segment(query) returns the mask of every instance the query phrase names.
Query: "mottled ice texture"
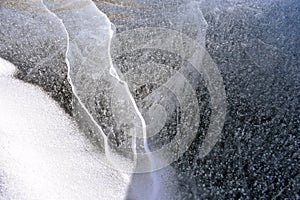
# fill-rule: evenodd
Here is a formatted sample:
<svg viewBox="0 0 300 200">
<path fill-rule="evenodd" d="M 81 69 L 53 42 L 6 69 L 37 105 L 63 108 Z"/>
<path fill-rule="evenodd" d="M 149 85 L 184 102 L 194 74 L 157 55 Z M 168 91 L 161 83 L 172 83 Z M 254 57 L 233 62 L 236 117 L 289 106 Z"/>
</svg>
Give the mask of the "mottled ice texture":
<svg viewBox="0 0 300 200">
<path fill-rule="evenodd" d="M 67 80 L 67 67 L 64 60 L 67 41 L 66 36 L 61 30 L 60 22 L 56 21 L 55 16 L 49 15 L 48 11 L 44 7 L 39 0 L 28 0 L 24 1 L 0 1 L 0 27 L 0 51 L 1 57 L 8 60 L 14 64 L 19 70 L 16 75 L 20 79 L 33 84 L 40 86 L 69 113 L 71 113 L 72 107 L 72 95 L 71 88 Z"/>
<path fill-rule="evenodd" d="M 69 80 L 73 91 L 78 101 L 78 105 L 79 110 L 75 110 L 81 124 L 91 121 L 96 129 L 92 130 L 92 137 L 97 138 L 97 145 L 104 150 L 106 157 L 113 167 L 119 170 L 129 172 L 147 172 L 152 171 L 152 157 L 144 154 L 142 158 L 136 154 L 136 137 L 145 138 L 142 144 L 146 153 L 150 152 L 146 139 L 146 129 L 144 120 L 139 111 L 126 83 L 120 79 L 113 66 L 110 55 L 110 47 L 113 31 L 109 20 L 106 15 L 99 11 L 92 1 L 84 1 L 80 0 L 70 3 L 63 1 L 50 1 L 44 0 L 45 6 L 62 21 L 62 25 L 65 29 L 66 34 L 68 35 L 67 58 Z M 144 187 L 137 190 L 135 193 L 140 193 L 139 197 L 145 199 L 156 199 L 160 188 L 160 178 L 155 174 L 150 173 L 142 176 L 139 181 Z M 144 166 L 138 171 L 136 169 L 138 165 Z M 88 119 L 83 119 L 83 115 L 88 115 Z M 166 192 L 162 189 L 162 194 Z"/>
<path fill-rule="evenodd" d="M 36 83 L 55 96 L 60 97 L 71 88 L 73 95 L 68 97 L 68 101 L 73 100 L 71 107 L 67 101 L 63 101 L 61 105 L 72 115 L 93 145 L 97 146 L 93 151 L 106 159 L 105 164 L 113 163 L 114 167 L 122 171 L 135 171 L 134 137 L 139 130 L 140 138 L 144 137 L 140 120 L 136 108 L 125 83 L 120 81 L 118 76 L 112 67 L 109 54 L 109 43 L 112 35 L 111 24 L 104 14 L 99 11 L 91 1 L 77 1 L 72 3 L 55 1 L 48 2 L 26 1 L 22 3 L 5 3 L 1 8 L 4 12 L 3 16 L 18 16 L 11 21 L 3 17 L 5 32 L 13 25 L 19 27 L 14 35 L 3 34 L 3 54 L 18 66 L 19 70 L 16 74 L 21 79 L 30 82 Z M 132 196 L 145 199 L 155 199 L 157 195 L 166 197 L 175 186 L 172 186 L 175 181 L 170 179 L 171 169 L 165 169 L 156 174 L 143 174 L 136 179 L 139 185 L 134 184 L 134 192 L 129 192 Z M 72 174 L 67 178 L 58 173 L 59 183 L 76 178 L 76 175 Z M 122 196 L 122 192 L 117 192 L 104 188 L 103 195 L 118 195 Z M 144 156 L 146 171 L 151 171 L 150 159 Z M 13 49 L 20 46 L 14 58 L 9 55 L 9 49 Z M 122 185 L 117 179 L 113 184 L 118 184 L 121 189 L 125 191 L 130 184 Z M 50 192 L 59 197 L 60 193 L 59 187 L 64 188 L 59 185 Z M 78 188 L 78 196 L 86 194 L 85 188 Z M 86 184 L 87 188 L 97 185 L 92 180 Z M 11 189 L 10 183 L 3 183 L 3 188 Z M 24 27 L 20 18 L 27 19 L 28 23 Z M 44 129 L 52 132 L 52 127 L 45 125 Z M 47 191 L 37 190 L 42 195 L 47 195 Z M 63 146 L 64 141 L 58 140 L 63 149 L 69 146 Z M 23 38 L 25 32 L 32 41 Z M 43 187 L 51 187 L 52 180 Z M 36 177 L 28 176 L 27 182 Z M 34 194 L 28 194 L 28 198 L 34 198 Z M 103 170 L 104 177 L 110 173 Z M 96 179 L 98 171 L 91 169 L 95 174 Z M 66 157 L 67 165 L 72 164 Z M 55 78 L 63 78 L 63 83 Z M 41 36 L 37 33 L 43 28 Z M 64 76 L 68 71 L 68 80 Z M 66 166 L 61 166 L 62 171 Z M 6 192 L 10 195 L 15 193 Z M 91 161 L 91 166 L 95 167 Z M 49 89 L 49 83 L 52 88 Z M 148 147 L 143 149 L 147 151 Z M 39 156 L 36 161 L 39 162 Z M 81 162 L 90 162 L 86 160 Z M 26 182 L 24 187 L 28 186 Z M 87 195 L 86 199 L 90 199 Z"/>
<path fill-rule="evenodd" d="M 206 158 L 199 158 L 199 152 L 209 121 L 209 109 L 205 108 L 199 113 L 203 121 L 199 129 L 198 136 L 184 156 L 172 165 L 176 170 L 180 185 L 178 199 L 217 199 L 240 198 L 244 199 L 267 198 L 299 198 L 299 176 L 300 172 L 299 159 L 299 128 L 300 69 L 299 54 L 300 40 L 299 17 L 300 3 L 296 0 L 268 0 L 204 0 L 192 2 L 199 6 L 203 17 L 197 16 L 199 24 L 204 18 L 206 23 L 205 46 L 221 72 L 224 81 L 228 103 L 228 109 L 226 120 L 221 139 Z M 187 12 L 181 13 L 179 8 L 183 8 L 190 2 L 186 0 L 162 1 L 158 0 L 130 1 L 130 5 L 117 1 L 113 3 L 105 3 L 95 0 L 99 8 L 108 15 L 119 33 L 136 28 L 151 26 L 165 27 L 177 30 L 177 22 L 182 19 L 171 16 L 172 11 L 179 16 L 196 16 L 198 12 Z M 152 60 L 165 62 L 173 55 L 161 56 L 161 52 L 151 52 L 146 60 L 145 52 L 138 51 L 114 58 L 113 54 L 114 61 L 123 73 L 130 72 L 130 66 L 138 60 L 145 60 L 149 64 Z M 207 102 L 207 92 L 204 87 L 197 91 L 202 101 Z M 193 38 L 189 31 L 194 32 L 194 26 L 189 27 L 188 21 L 184 21 L 185 27 L 183 31 Z M 171 125 L 166 134 L 162 135 L 164 139 L 173 137 Z M 175 122 L 178 118 L 174 117 L 170 123 Z M 203 85 L 199 78 L 195 78 L 199 83 Z M 145 91 L 152 88 L 145 86 Z M 171 60 L 177 62 L 174 56 Z"/>
<path fill-rule="evenodd" d="M 199 151 L 209 123 L 210 110 L 209 93 L 202 77 L 190 70 L 189 80 L 196 88 L 196 95 L 202 102 L 199 113 L 201 121 L 196 138 L 186 153 L 170 166 L 176 171 L 172 175 L 159 171 L 158 177 L 172 176 L 172 180 L 163 179 L 167 182 L 176 185 L 176 189 L 162 196 L 163 192 L 158 195 L 163 199 L 256 199 L 260 198 L 271 199 L 299 199 L 299 176 L 300 172 L 299 159 L 300 72 L 299 51 L 299 16 L 300 5 L 298 0 L 226 0 L 203 0 L 199 1 L 181 0 L 167 1 L 155 0 L 94 0 L 100 10 L 104 12 L 115 25 L 116 33 L 120 33 L 134 28 L 155 27 L 169 28 L 184 33 L 205 47 L 221 72 L 224 81 L 228 103 L 226 120 L 221 139 L 205 158 L 199 157 Z M 49 12 L 34 12 L 24 5 L 30 1 L 0 1 L 0 56 L 14 63 L 19 70 L 16 75 L 20 79 L 40 86 L 69 113 L 76 115 L 71 104 L 75 102 L 67 78 L 67 66 L 65 62 L 67 39 L 65 32 L 61 32 L 61 24 L 54 15 L 49 15 Z M 114 65 L 130 80 L 135 80 L 125 72 L 136 72 L 136 77 L 140 77 L 137 60 L 141 58 L 149 65 L 154 62 L 159 66 L 167 62 L 177 70 L 181 59 L 168 52 L 146 50 L 144 51 L 135 51 L 126 55 L 112 55 Z M 145 116 L 146 122 L 152 118 L 159 127 L 152 126 L 148 128 L 156 133 L 166 119 L 170 117 L 158 138 L 149 138 L 150 149 L 153 150 L 171 141 L 174 137 L 178 121 L 180 122 L 180 109 L 175 99 L 174 104 L 168 104 L 170 110 L 176 110 L 172 116 L 165 115 L 161 106 L 152 107 L 152 111 L 161 116 L 160 120 L 155 119 L 154 115 Z M 144 194 L 138 191 L 151 191 L 140 180 L 151 180 L 148 175 L 139 174 L 132 177 L 127 197 L 131 199 L 141 199 Z M 152 90 L 153 85 L 146 85 L 131 93 L 137 100 L 144 97 L 144 94 Z M 9 194 L 3 181 L 7 176 L 1 167 L 0 172 L 0 182 L 1 194 Z M 97 135 L 87 134 L 90 141 L 97 145 Z M 95 104 L 101 108 L 102 103 L 97 99 Z M 75 194 L 81 195 L 86 190 L 81 190 Z M 63 11 L 66 9 L 60 8 L 56 12 Z M 85 114 L 84 119 L 89 119 Z M 80 36 L 91 34 L 85 33 Z"/>
<path fill-rule="evenodd" d="M 67 62 L 69 69 L 69 80 L 72 86 L 73 91 L 78 100 L 78 107 L 83 107 L 84 112 L 88 113 L 89 119 L 83 119 L 90 121 L 95 124 L 96 128 L 93 133 L 98 140 L 97 145 L 103 149 L 112 162 L 114 154 L 121 154 L 124 158 L 131 159 L 132 165 L 131 169 L 122 169 L 131 171 L 134 167 L 135 157 L 135 140 L 134 136 L 138 134 L 142 136 L 143 130 L 141 119 L 136 110 L 135 104 L 125 83 L 120 81 L 117 74 L 111 72 L 114 70 L 109 53 L 110 41 L 113 33 L 109 19 L 102 13 L 97 8 L 92 1 L 85 1 L 79 0 L 71 2 L 58 1 L 44 1 L 47 8 L 57 16 L 62 21 L 62 25 L 68 37 L 67 56 Z M 120 164 L 116 161 L 115 165 L 119 168 Z"/>
</svg>

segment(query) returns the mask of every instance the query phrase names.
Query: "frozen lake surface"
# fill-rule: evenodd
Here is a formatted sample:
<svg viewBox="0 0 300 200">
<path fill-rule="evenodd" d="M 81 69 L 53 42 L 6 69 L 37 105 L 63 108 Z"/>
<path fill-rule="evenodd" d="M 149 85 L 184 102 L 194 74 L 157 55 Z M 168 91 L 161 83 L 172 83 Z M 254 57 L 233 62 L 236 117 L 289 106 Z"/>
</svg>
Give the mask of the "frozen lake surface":
<svg viewBox="0 0 300 200">
<path fill-rule="evenodd" d="M 0 199 L 232 199 L 280 198 L 299 199 L 300 73 L 299 48 L 300 4 L 298 0 L 251 0 L 176 0 L 172 1 L 150 0 L 75 0 L 71 1 L 53 0 L 35 0 L 17 1 L 0 1 L 0 59 L 0 95 Z M 127 172 L 146 172 L 135 175 Z"/>
</svg>

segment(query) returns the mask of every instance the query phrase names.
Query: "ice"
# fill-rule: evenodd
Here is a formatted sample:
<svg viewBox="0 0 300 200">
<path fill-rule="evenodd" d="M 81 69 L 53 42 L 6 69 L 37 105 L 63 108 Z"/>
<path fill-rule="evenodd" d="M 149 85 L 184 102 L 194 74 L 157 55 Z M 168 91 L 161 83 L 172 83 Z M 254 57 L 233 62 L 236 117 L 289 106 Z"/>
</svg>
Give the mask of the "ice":
<svg viewBox="0 0 300 200">
<path fill-rule="evenodd" d="M 132 96 L 126 83 L 120 79 L 110 57 L 110 44 L 113 32 L 111 24 L 108 18 L 101 12 L 97 8 L 92 2 L 86 1 L 78 1 L 70 6 L 70 5 L 62 1 L 58 1 L 52 2 L 44 1 L 45 5 L 59 18 L 62 19 L 62 23 L 68 36 L 67 62 L 69 69 L 69 79 L 74 93 L 78 100 L 79 104 L 88 115 L 90 120 L 97 126 L 96 135 L 98 139 L 98 143 L 105 151 L 106 156 L 108 160 L 113 166 L 119 170 L 129 172 L 146 172 L 154 170 L 152 157 L 147 155 L 150 151 L 147 141 L 146 128 L 145 122 Z M 160 183 L 160 178 L 154 173 L 141 175 L 139 182 L 144 185 L 144 189 L 138 187 L 134 189 L 134 194 L 142 194 L 142 199 L 156 199 L 159 191 Z M 146 153 L 142 154 L 142 159 L 138 157 L 141 155 L 136 153 L 136 137 L 145 139 L 142 144 Z M 63 11 L 57 11 L 55 4 L 65 8 Z M 127 169 L 123 162 L 133 164 Z M 142 170 L 136 170 L 138 165 L 143 165 Z M 79 8 L 73 5 L 80 5 Z M 165 193 L 164 189 L 160 190 Z"/>
<path fill-rule="evenodd" d="M 9 76 L 0 76 L 0 147 L 0 165 L 1 173 L 0 182 L 1 190 L 0 199 L 27 199 L 29 200 L 38 199 L 120 199 L 125 198 L 130 179 L 130 175 L 122 174 L 104 164 L 107 160 L 104 155 L 99 154 L 85 138 L 83 133 L 79 131 L 75 123 L 57 104 L 38 88 Z M 13 65 L 1 59 L 0 65 L 0 69 L 9 69 L 12 74 Z"/>
<path fill-rule="evenodd" d="M 49 14 L 39 0 L 32 0 L 20 1 L 13 0 L 9 1 L 1 1 L 0 8 L 0 51 L 1 57 L 6 59 L 15 64 L 18 70 L 15 76 L 24 81 L 40 86 L 70 114 L 72 109 L 72 95 L 71 88 L 67 80 L 67 67 L 64 61 L 64 57 L 66 46 L 66 36 L 61 29 L 59 22 L 56 17 Z"/>
<path fill-rule="evenodd" d="M 154 153 L 155 157 L 147 155 L 151 150 L 145 138 L 145 125 L 125 82 L 120 80 L 118 69 L 113 68 L 110 57 L 110 43 L 113 28 L 106 16 L 102 13 L 89 1 L 75 1 L 71 3 L 59 1 L 44 1 L 44 7 L 36 1 L 27 1 L 27 8 L 34 13 L 37 9 L 42 12 L 36 12 L 41 21 L 33 22 L 34 27 L 44 27 L 43 19 L 54 27 L 50 26 L 53 31 L 47 34 L 50 38 L 58 34 L 61 40 L 59 46 L 67 52 L 68 76 L 74 96 L 73 114 L 86 134 L 97 139 L 95 143 L 105 154 L 108 160 L 115 167 L 125 171 L 136 171 L 140 172 L 158 169 L 171 163 L 177 156 L 177 146 L 167 145 L 167 151 L 171 150 L 173 155 L 167 154 Z M 167 176 L 173 168 L 169 167 L 158 172 L 148 173 L 135 175 L 131 180 L 129 192 L 131 197 L 146 199 L 155 199 L 172 193 L 167 191 L 175 187 L 165 187 L 177 181 L 169 177 L 169 184 L 164 183 L 160 176 Z M 170 24 L 173 29 L 182 32 L 192 27 L 197 27 L 190 31 L 192 37 L 203 45 L 205 35 L 206 25 L 197 3 L 191 2 L 186 5 L 180 6 L 180 15 L 177 16 L 176 12 L 162 12 L 164 16 L 160 24 L 171 18 Z M 174 97 L 159 87 L 155 92 L 138 103 L 150 105 L 149 117 L 153 119 L 148 130 L 153 135 L 161 129 L 168 116 L 160 104 L 167 107 L 168 114 L 176 112 Z M 166 73 L 150 73 L 149 79 L 156 75 L 155 82 L 161 84 L 175 74 L 177 75 L 163 86 L 168 88 L 177 95 L 180 103 L 184 104 L 197 105 L 196 99 L 192 87 L 188 85 L 183 76 L 175 73 L 170 67 Z M 185 122 L 185 127 L 193 123 L 197 124 L 197 115 L 188 117 L 187 112 L 182 118 Z M 177 43 L 171 38 L 164 43 L 170 43 L 169 47 L 175 44 L 175 53 L 181 53 L 182 43 Z M 37 62 L 43 66 L 50 63 L 49 69 L 56 71 L 61 65 L 50 62 L 40 62 L 37 58 Z M 132 71 L 124 75 L 126 79 L 130 80 L 130 73 L 143 75 L 148 73 Z M 30 49 L 28 57 L 33 54 L 32 49 L 38 43 L 23 49 Z M 193 14 L 187 16 L 183 14 L 188 10 L 194 10 Z M 161 35 L 156 39 L 163 41 L 168 35 Z M 38 34 L 33 31 L 38 41 L 44 41 Z M 184 142 L 180 150 L 185 150 L 186 146 Z M 30 73 L 28 77 L 32 76 L 35 81 L 34 73 Z M 185 131 L 181 131 L 180 136 L 184 137 Z M 188 76 L 191 72 L 180 72 Z M 30 13 L 28 18 L 36 18 Z M 39 71 L 39 66 L 31 71 Z M 137 85 L 137 90 L 141 86 L 142 82 Z M 140 150 L 139 154 L 135 154 L 136 149 Z M 21 59 L 21 64 L 28 59 Z M 149 45 L 145 39 L 142 43 Z M 52 60 L 46 56 L 45 61 Z M 47 82 L 51 76 L 46 75 Z M 138 143 L 135 141 L 136 137 L 140 139 Z M 66 52 L 57 49 L 61 54 Z M 195 121 L 187 119 L 193 117 Z M 201 23 L 196 23 L 199 18 Z M 136 89 L 131 85 L 131 90 Z M 147 114 L 147 108 L 143 111 Z M 43 83 L 42 87 L 47 88 Z M 140 20 L 138 24 L 144 21 Z"/>
<path fill-rule="evenodd" d="M 76 177 L 69 169 L 75 158 L 84 162 L 75 166 L 92 166 L 86 162 L 95 163 L 97 155 L 106 170 L 106 158 L 113 158 L 114 165 L 122 168 L 127 163 L 127 169 L 135 168 L 132 155 L 135 146 L 137 153 L 145 153 L 143 134 L 135 143 L 130 140 L 132 136 L 118 130 L 131 130 L 126 125 L 119 128 L 118 124 L 131 124 L 127 119 L 121 120 L 126 113 L 119 111 L 124 108 L 117 102 L 115 108 L 110 100 L 128 95 L 123 85 L 116 87 L 114 91 L 103 91 L 104 85 L 97 85 L 97 79 L 107 80 L 108 88 L 112 88 L 119 78 L 126 81 L 134 99 L 146 123 L 149 151 L 155 152 L 175 140 L 177 136 L 186 136 L 177 131 L 184 122 L 189 128 L 194 129 L 189 123 L 197 122 L 196 117 L 187 113 L 182 116 L 183 104 L 199 105 L 198 113 L 201 120 L 197 134 L 189 148 L 185 151 L 186 146 L 182 141 L 172 152 L 176 153 L 180 148 L 185 154 L 167 168 L 150 173 L 132 174 L 123 184 L 127 189 L 122 190 L 120 198 L 131 199 L 240 199 L 255 199 L 260 197 L 266 199 L 297 199 L 299 191 L 299 87 L 300 80 L 299 63 L 299 0 L 251 0 L 94 0 L 100 11 L 105 13 L 114 25 L 105 28 L 108 24 L 105 16 L 95 10 L 90 1 L 68 1 L 59 6 L 60 1 L 45 0 L 45 6 L 38 0 L 10 0 L 0 2 L 0 56 L 14 63 L 18 71 L 5 67 L 0 68 L 1 89 L 10 87 L 12 81 L 27 85 L 13 77 L 38 85 L 66 111 L 72 118 L 75 128 L 72 133 L 72 139 L 77 132 L 83 139 L 77 144 L 87 149 L 79 152 L 84 156 L 85 151 L 95 155 L 95 159 L 77 157 L 68 156 L 69 161 L 60 162 L 62 169 L 52 167 L 55 160 L 47 167 L 43 166 L 34 174 L 26 173 L 22 176 L 19 159 L 25 162 L 27 156 L 17 157 L 15 153 L 22 151 L 16 147 L 12 158 L 18 157 L 13 162 L 8 154 L 0 155 L 0 199 L 20 199 L 23 193 L 30 197 L 30 187 L 27 183 L 33 183 L 35 193 L 48 194 L 47 183 L 51 191 L 59 192 L 67 190 L 71 191 L 73 183 L 77 190 L 71 193 L 83 199 L 95 196 L 84 196 L 84 193 L 91 194 L 103 175 L 98 170 L 90 167 L 98 178 L 95 182 L 93 172 L 85 173 L 92 177 L 90 181 L 81 180 L 83 187 L 71 177 Z M 215 88 L 205 82 L 205 74 L 198 73 L 196 69 L 185 63 L 187 57 L 175 56 L 179 53 L 189 56 L 189 51 L 173 52 L 165 49 L 153 50 L 151 38 L 164 46 L 175 43 L 173 50 L 181 49 L 186 43 L 179 42 L 168 34 L 156 37 L 163 28 L 188 36 L 207 50 L 203 55 L 194 57 L 194 64 L 204 59 L 214 61 L 224 81 L 228 103 L 225 125 L 218 141 L 213 138 L 204 142 L 208 132 L 210 122 L 218 124 L 221 118 L 211 120 L 213 104 L 218 102 L 210 99 L 216 94 L 210 92 Z M 68 80 L 66 60 L 67 40 L 73 38 L 77 45 L 77 51 L 69 52 L 81 60 L 85 57 L 90 61 L 95 59 L 98 50 L 92 46 L 107 47 L 107 38 L 112 29 L 115 33 L 112 41 L 111 54 L 114 67 L 93 68 L 94 64 L 84 61 L 82 69 L 74 67 L 81 74 L 89 75 L 103 71 L 102 76 L 75 76 L 77 72 L 73 71 L 74 89 L 78 88 L 76 97 Z M 8 146 L 18 143 L 27 144 L 26 137 L 16 140 L 10 139 L 12 135 L 8 128 L 0 139 L 0 152 L 7 152 L 2 143 Z M 114 46 L 119 38 L 137 28 L 143 31 L 122 40 L 121 46 Z M 169 156 L 165 159 L 155 160 L 160 156 L 153 156 L 151 161 L 148 156 L 143 162 L 148 168 L 152 162 L 161 165 L 160 161 L 175 158 Z M 105 188 L 104 194 L 112 192 L 118 195 L 119 181 L 115 183 L 108 181 L 112 188 Z M 104 156 L 105 144 L 101 138 L 107 138 L 112 155 Z M 50 177 L 44 172 L 46 168 L 56 169 L 58 176 Z M 43 162 L 51 156 L 47 152 L 47 156 L 29 160 L 33 163 Z M 98 62 L 107 62 L 106 52 L 99 52 Z M 33 152 L 23 150 L 29 158 L 44 151 Z M 57 139 L 62 148 L 72 146 Z M 20 94 L 19 90 L 13 93 L 5 90 L 5 95 Z M 197 97 L 199 104 L 188 99 L 193 96 Z M 35 185 L 49 179 L 58 181 Z M 8 107 L 15 110 L 19 108 L 7 103 Z M 56 192 L 49 197 L 61 198 Z M 27 114 L 19 112 L 14 119 Z M 2 104 L 0 112 L 8 112 Z M 13 104 L 23 93 L 12 99 Z M 55 127 L 50 127 L 48 132 L 55 132 Z M 34 98 L 24 104 L 34 103 Z M 45 144 L 43 138 L 39 137 L 41 144 Z M 58 137 L 69 131 L 61 131 Z M 48 179 L 39 179 L 40 174 Z M 158 184 L 153 189 L 153 180 Z M 65 22 L 60 16 L 65 14 Z M 189 84 L 184 86 L 185 78 Z M 74 124 L 79 124 L 79 131 Z M 40 147 L 35 142 L 33 147 Z M 63 168 L 68 172 L 66 177 Z M 57 163 L 63 155 L 59 155 Z M 106 99 L 101 97 L 109 94 Z M 85 101 L 79 102 L 78 97 Z M 65 28 L 65 23 L 71 25 Z M 93 29 L 87 29 L 96 24 Z M 164 84 L 168 79 L 170 84 Z M 151 32 L 150 28 L 157 28 Z M 40 109 L 35 107 L 36 113 Z M 91 86 L 96 85 L 97 90 Z M 7 121 L 6 117 L 0 119 Z M 214 148 L 202 148 L 206 146 Z M 64 183 L 70 183 L 67 187 Z"/>
<path fill-rule="evenodd" d="M 67 63 L 69 67 L 69 80 L 80 105 L 89 114 L 90 118 L 98 128 L 96 135 L 99 141 L 98 144 L 105 152 L 111 162 L 115 162 L 116 167 L 120 167 L 119 159 L 131 159 L 133 163 L 132 169 L 121 169 L 123 170 L 132 171 L 135 163 L 135 138 L 138 134 L 140 138 L 145 136 L 145 126 L 144 121 L 136 106 L 134 101 L 125 82 L 121 81 L 116 73 L 113 73 L 113 68 L 109 52 L 111 38 L 113 33 L 110 22 L 106 16 L 98 10 L 92 1 L 81 1 L 77 0 L 70 4 L 63 1 L 44 1 L 45 5 L 62 20 L 63 25 L 66 29 L 68 37 Z"/>
<path fill-rule="evenodd" d="M 100 151 L 104 151 L 109 162 L 114 164 L 116 168 L 125 171 L 134 171 L 135 167 L 135 160 L 128 162 L 128 155 L 134 160 L 135 142 L 135 136 L 136 132 L 140 132 L 139 138 L 143 138 L 145 133 L 141 125 L 137 125 L 139 122 L 137 109 L 125 83 L 120 80 L 117 73 L 112 69 L 109 53 L 109 42 L 112 34 L 111 25 L 105 15 L 100 13 L 97 9 L 91 2 L 75 3 L 70 5 L 57 2 L 51 2 L 54 4 L 49 4 L 45 1 L 46 6 L 38 6 L 42 13 L 41 19 L 46 18 L 55 26 L 54 31 L 57 31 L 61 38 L 65 37 L 60 33 L 64 32 L 67 36 L 68 46 L 67 62 L 69 69 L 69 78 L 75 97 L 74 101 L 78 103 L 73 110 L 75 116 L 80 125 L 84 126 L 81 118 L 96 128 L 92 136 L 96 137 L 97 141 L 96 145 L 100 147 Z M 158 190 L 158 186 L 152 187 L 159 181 L 159 178 L 155 178 L 151 175 L 143 175 L 143 177 L 148 177 L 150 181 L 140 180 L 146 188 L 143 192 L 145 197 L 149 197 L 153 191 Z M 67 7 L 78 6 L 75 11 L 71 9 L 67 16 L 62 17 L 64 9 L 69 10 L 50 6 L 58 6 Z M 29 1 L 24 4 L 34 11 L 35 7 L 39 3 L 36 1 Z M 117 151 L 119 155 L 114 155 L 117 147 L 116 142 L 120 142 L 122 149 Z M 116 115 L 114 120 L 110 119 L 109 111 Z M 59 17 L 66 19 L 58 26 Z M 147 169 L 151 170 L 150 159 L 145 165 L 149 165 Z M 96 26 L 101 27 L 95 31 L 90 29 Z M 56 14 L 51 13 L 48 8 L 52 9 Z M 116 126 L 120 128 L 125 130 L 115 130 Z M 98 98 L 98 102 L 93 101 L 93 98 Z M 77 12 L 83 8 L 79 6 L 84 6 L 82 12 Z M 59 66 L 55 65 L 51 69 L 55 69 Z M 117 101 L 108 105 L 109 101 Z M 85 20 L 91 23 L 81 23 Z M 93 15 L 97 16 L 92 22 Z M 148 145 L 145 141 L 142 145 Z M 62 52 L 59 48 L 57 52 Z M 118 124 L 113 124 L 115 120 Z M 79 52 L 80 56 L 76 56 Z M 99 108 L 101 110 L 94 110 Z M 146 151 L 150 149 L 145 148 Z"/>
</svg>

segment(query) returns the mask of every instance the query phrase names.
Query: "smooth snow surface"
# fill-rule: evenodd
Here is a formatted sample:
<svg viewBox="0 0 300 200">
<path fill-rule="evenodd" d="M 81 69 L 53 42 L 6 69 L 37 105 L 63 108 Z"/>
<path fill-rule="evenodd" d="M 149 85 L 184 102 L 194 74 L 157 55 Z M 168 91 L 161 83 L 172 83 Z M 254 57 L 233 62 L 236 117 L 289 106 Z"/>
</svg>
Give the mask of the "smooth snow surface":
<svg viewBox="0 0 300 200">
<path fill-rule="evenodd" d="M 0 58 L 0 77 L 4 76 L 8 77 L 6 76 L 12 76 L 14 73 L 16 69 L 14 65 L 5 60 Z"/>
<path fill-rule="evenodd" d="M 0 60 L 0 152 L 0 199 L 101 199 L 123 199 L 126 195 L 127 187 L 130 181 L 130 177 L 126 174 L 122 174 L 104 165 L 105 157 L 93 152 L 92 148 L 84 138 L 70 118 L 63 112 L 59 106 L 37 87 L 28 84 L 15 79 L 11 76 L 13 72 L 13 65 L 1 59 Z"/>
</svg>

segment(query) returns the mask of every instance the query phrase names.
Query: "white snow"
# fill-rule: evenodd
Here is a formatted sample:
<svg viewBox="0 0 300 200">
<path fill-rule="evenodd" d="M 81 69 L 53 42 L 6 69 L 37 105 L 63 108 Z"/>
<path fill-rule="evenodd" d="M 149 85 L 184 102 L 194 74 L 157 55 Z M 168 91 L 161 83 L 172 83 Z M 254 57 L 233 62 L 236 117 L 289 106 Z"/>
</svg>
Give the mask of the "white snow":
<svg viewBox="0 0 300 200">
<path fill-rule="evenodd" d="M 12 76 L 14 73 L 16 69 L 14 65 L 7 61 L 1 58 L 0 59 L 0 77 L 3 76 Z"/>
<path fill-rule="evenodd" d="M 92 149 L 69 116 L 66 115 L 60 107 L 43 92 L 38 88 L 34 86 L 15 79 L 11 76 L 14 72 L 15 66 L 0 58 L 0 199 L 69 199 L 122 199 L 126 197 L 127 188 L 130 181 L 130 176 L 116 171 L 105 165 L 105 157 Z"/>
</svg>

